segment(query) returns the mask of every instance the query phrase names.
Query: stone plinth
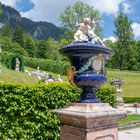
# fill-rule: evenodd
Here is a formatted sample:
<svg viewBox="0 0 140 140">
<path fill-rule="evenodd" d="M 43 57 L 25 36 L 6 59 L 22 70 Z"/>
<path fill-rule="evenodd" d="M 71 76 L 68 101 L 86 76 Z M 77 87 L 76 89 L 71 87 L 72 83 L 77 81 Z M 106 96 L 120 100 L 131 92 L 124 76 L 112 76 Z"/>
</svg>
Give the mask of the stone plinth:
<svg viewBox="0 0 140 140">
<path fill-rule="evenodd" d="M 61 122 L 61 140 L 118 140 L 118 132 L 117 121 L 123 119 L 127 117 L 126 112 L 122 110 L 112 108 L 109 104 L 103 103 L 73 103 L 68 106 L 68 107 L 61 109 L 57 109 L 53 111 L 59 118 Z"/>
</svg>

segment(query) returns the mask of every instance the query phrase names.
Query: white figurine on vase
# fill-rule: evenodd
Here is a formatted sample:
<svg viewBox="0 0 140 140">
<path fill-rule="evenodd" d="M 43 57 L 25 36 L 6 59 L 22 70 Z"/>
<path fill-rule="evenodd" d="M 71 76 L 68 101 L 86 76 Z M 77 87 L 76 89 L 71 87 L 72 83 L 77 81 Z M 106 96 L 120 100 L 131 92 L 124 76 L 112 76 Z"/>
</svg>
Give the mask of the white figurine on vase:
<svg viewBox="0 0 140 140">
<path fill-rule="evenodd" d="M 75 42 L 79 42 L 88 41 L 88 38 L 85 31 L 85 27 L 84 23 L 81 23 L 77 25 L 78 29 L 76 33 L 74 35 Z"/>
<path fill-rule="evenodd" d="M 103 42 L 100 38 L 100 37 L 97 36 L 94 31 L 95 31 L 96 25 L 94 19 L 92 22 L 92 29 L 89 29 L 87 35 L 88 33 L 89 38 L 90 38 L 92 43 L 98 43 L 104 46 L 105 46 Z"/>
<path fill-rule="evenodd" d="M 96 26 L 95 21 L 90 22 L 92 21 L 88 18 L 84 18 L 84 19 L 83 23 L 81 23 L 77 25 L 78 29 L 76 33 L 75 32 L 74 37 L 75 41 L 73 42 L 86 42 L 91 41 L 92 43 L 96 43 L 100 44 L 104 46 L 104 45 L 101 39 L 94 33 Z"/>
</svg>

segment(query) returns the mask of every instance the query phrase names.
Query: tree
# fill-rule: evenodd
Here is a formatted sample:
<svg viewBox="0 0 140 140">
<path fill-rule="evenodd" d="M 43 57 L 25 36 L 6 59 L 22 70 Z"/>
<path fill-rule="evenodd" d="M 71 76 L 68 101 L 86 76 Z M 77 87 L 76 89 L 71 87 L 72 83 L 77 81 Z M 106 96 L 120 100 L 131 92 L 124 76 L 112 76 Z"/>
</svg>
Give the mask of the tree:
<svg viewBox="0 0 140 140">
<path fill-rule="evenodd" d="M 45 40 L 38 40 L 36 43 L 36 57 L 39 58 L 46 58 L 47 46 L 47 44 Z"/>
<path fill-rule="evenodd" d="M 23 31 L 20 25 L 17 25 L 15 28 L 12 38 L 13 41 L 17 43 L 21 46 L 24 47 L 24 42 Z"/>
<path fill-rule="evenodd" d="M 4 36 L 11 37 L 12 35 L 13 29 L 11 28 L 9 23 L 7 22 L 6 21 L 0 32 L 1 35 Z"/>
<path fill-rule="evenodd" d="M 25 52 L 27 51 L 23 49 L 25 48 L 23 48 L 18 44 L 14 42 L 12 42 L 11 38 L 7 37 L 1 37 L 0 35 L 1 41 L 1 46 L 3 51 L 6 51 L 16 53 L 20 53 L 21 55 L 28 56 L 27 52 Z"/>
<path fill-rule="evenodd" d="M 69 34 L 67 35 L 71 34 L 71 38 L 72 38 L 74 31 L 75 33 L 76 28 L 76 24 L 79 23 L 83 22 L 84 17 L 87 17 L 91 19 L 91 20 L 95 20 L 97 24 L 96 30 L 96 34 L 100 36 L 101 34 L 101 17 L 99 11 L 94 8 L 94 7 L 84 3 L 80 1 L 81 2 L 78 2 L 71 6 L 66 7 L 66 8 L 62 14 L 60 16 L 60 20 L 63 27 L 66 28 L 66 32 L 65 33 Z M 66 37 L 66 34 L 65 35 Z"/>
<path fill-rule="evenodd" d="M 138 54 L 138 64 L 139 62 L 138 70 L 140 70 L 140 41 L 137 41 L 138 52 L 137 50 Z"/>
<path fill-rule="evenodd" d="M 121 12 L 119 12 L 117 17 L 116 18 L 114 23 L 115 23 L 116 32 L 115 30 L 114 33 L 116 35 L 117 39 L 116 47 L 114 47 L 114 50 L 116 54 L 115 53 L 114 61 L 116 61 L 117 65 L 117 66 L 120 70 L 129 69 L 128 67 L 129 59 L 132 57 L 130 56 L 134 55 L 133 49 L 133 45 L 131 45 L 133 41 L 134 35 L 133 36 L 133 31 L 131 25 L 132 25 L 132 21 L 129 20 L 127 15 L 125 13 Z M 132 53 L 133 51 L 133 54 Z"/>
<path fill-rule="evenodd" d="M 57 42 L 59 41 L 54 40 L 53 38 L 49 38 L 46 43 L 47 43 L 47 48 L 46 55 L 47 59 L 60 60 L 61 58 L 61 56 L 59 52 L 60 45 L 64 43 L 63 41 Z"/>
<path fill-rule="evenodd" d="M 24 48 L 27 52 L 30 57 L 35 57 L 36 50 L 35 47 L 35 43 L 31 36 L 25 36 L 25 41 Z"/>
<path fill-rule="evenodd" d="M 2 5 L 0 1 L 0 15 L 2 15 L 3 10 L 2 9 Z"/>
</svg>

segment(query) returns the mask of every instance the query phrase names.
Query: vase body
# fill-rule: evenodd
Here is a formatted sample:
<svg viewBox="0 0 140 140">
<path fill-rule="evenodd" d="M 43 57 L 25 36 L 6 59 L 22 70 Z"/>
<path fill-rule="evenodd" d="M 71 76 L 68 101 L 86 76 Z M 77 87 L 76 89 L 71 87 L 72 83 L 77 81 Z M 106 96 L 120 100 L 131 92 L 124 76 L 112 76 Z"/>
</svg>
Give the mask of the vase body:
<svg viewBox="0 0 140 140">
<path fill-rule="evenodd" d="M 64 47 L 60 49 L 60 53 L 68 57 L 71 63 L 71 67 L 72 66 L 68 71 L 68 78 L 71 84 L 75 85 L 83 90 L 83 91 L 79 100 L 79 102 L 89 102 L 96 103 L 100 102 L 99 99 L 97 99 L 93 89 L 101 86 L 106 82 L 105 69 L 104 64 L 105 66 L 105 60 L 108 56 L 112 56 L 113 55 L 113 51 L 105 46 L 103 46 L 99 44 L 94 44 L 90 42 L 82 42 L 80 43 L 76 43 L 65 46 Z"/>
</svg>

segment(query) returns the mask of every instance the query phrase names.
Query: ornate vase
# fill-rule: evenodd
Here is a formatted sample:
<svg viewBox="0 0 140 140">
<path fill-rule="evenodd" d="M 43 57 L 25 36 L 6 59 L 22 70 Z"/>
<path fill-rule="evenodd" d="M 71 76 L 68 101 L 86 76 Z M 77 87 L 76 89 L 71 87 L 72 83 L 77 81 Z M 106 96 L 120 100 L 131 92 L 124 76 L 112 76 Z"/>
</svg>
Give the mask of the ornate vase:
<svg viewBox="0 0 140 140">
<path fill-rule="evenodd" d="M 96 98 L 96 96 L 93 89 L 102 86 L 106 81 L 105 70 L 104 66 L 105 64 L 105 60 L 113 55 L 113 51 L 109 48 L 103 45 L 98 44 L 90 42 L 78 42 L 80 43 L 75 43 L 65 46 L 64 47 L 60 49 L 60 53 L 68 57 L 70 61 L 72 66 L 71 67 L 68 71 L 67 73 L 68 79 L 71 84 L 76 86 L 82 89 L 83 91 L 81 94 L 79 101 L 84 103 L 89 102 L 96 103 L 100 102 L 100 100 Z"/>
</svg>

